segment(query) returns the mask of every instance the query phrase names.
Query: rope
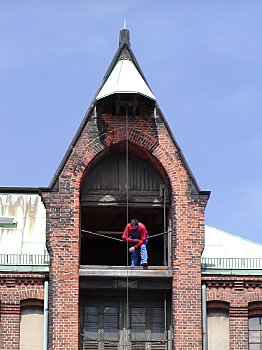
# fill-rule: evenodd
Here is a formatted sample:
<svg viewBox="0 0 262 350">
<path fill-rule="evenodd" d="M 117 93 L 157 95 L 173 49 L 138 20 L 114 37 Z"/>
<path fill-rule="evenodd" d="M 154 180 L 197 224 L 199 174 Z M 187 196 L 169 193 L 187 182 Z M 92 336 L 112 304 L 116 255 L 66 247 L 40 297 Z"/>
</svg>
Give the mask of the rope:
<svg viewBox="0 0 262 350">
<path fill-rule="evenodd" d="M 103 237 L 114 240 L 122 242 L 124 241 L 121 239 L 116 238 L 101 234 L 90 231 L 84 230 L 83 229 L 80 231 L 87 233 Z"/>
<path fill-rule="evenodd" d="M 129 152 L 128 145 L 128 105 L 126 105 L 126 224 L 128 224 L 129 218 L 129 167 L 128 150 Z M 128 337 L 127 333 L 127 329 L 130 328 L 128 324 L 129 320 L 129 280 L 128 269 L 129 255 L 129 251 L 128 238 L 126 241 L 126 267 L 127 265 L 126 272 L 126 318 L 125 322 L 128 323 L 125 325 L 126 329 L 126 336 L 127 338 Z M 125 337 L 124 342 L 124 348 L 125 346 L 128 350 L 128 339 L 126 338 Z"/>
<path fill-rule="evenodd" d="M 116 238 L 109 236 L 105 235 L 90 231 L 86 230 L 82 230 L 84 229 L 80 230 L 85 233 L 87 233 L 99 236 L 110 239 L 115 240 L 120 242 L 125 243 L 122 239 Z M 158 236 L 164 235 L 170 231 L 165 231 L 167 232 L 162 232 L 154 235 L 148 236 L 148 239 L 150 239 L 154 238 Z"/>
</svg>

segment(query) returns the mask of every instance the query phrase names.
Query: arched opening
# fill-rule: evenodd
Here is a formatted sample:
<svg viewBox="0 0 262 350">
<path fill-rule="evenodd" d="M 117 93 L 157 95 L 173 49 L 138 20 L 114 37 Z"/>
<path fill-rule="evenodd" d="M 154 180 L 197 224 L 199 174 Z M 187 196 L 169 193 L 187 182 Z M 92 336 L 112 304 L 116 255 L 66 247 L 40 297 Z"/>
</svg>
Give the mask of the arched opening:
<svg viewBox="0 0 262 350">
<path fill-rule="evenodd" d="M 39 350 L 43 348 L 43 331 L 44 313 L 43 309 L 44 305 L 42 300 L 31 299 L 21 300 L 20 324 L 20 342 L 19 349 L 24 350 L 28 349 L 32 349 Z"/>
<path fill-rule="evenodd" d="M 207 303 L 207 311 L 208 345 L 208 349 L 217 350 L 229 350 L 230 346 L 229 337 L 229 304 L 225 302 L 221 301 L 211 301 Z"/>
<path fill-rule="evenodd" d="M 170 265 L 168 259 L 170 247 L 168 234 L 163 233 L 167 231 L 169 210 L 169 194 L 167 188 L 167 181 L 159 172 L 165 173 L 159 165 L 160 170 L 156 169 L 157 163 L 153 166 L 148 162 L 146 154 L 138 148 L 132 147 L 127 159 L 124 142 L 109 149 L 105 155 L 98 160 L 94 161 L 86 172 L 81 187 L 81 227 L 82 231 L 81 248 L 81 265 L 100 265 L 123 266 L 127 265 L 126 250 L 126 243 L 121 240 L 122 234 L 127 223 L 132 218 L 136 218 L 146 226 L 150 237 L 148 246 L 149 260 L 149 265 L 154 266 Z M 127 189 L 127 167 L 128 169 L 128 192 Z"/>
</svg>

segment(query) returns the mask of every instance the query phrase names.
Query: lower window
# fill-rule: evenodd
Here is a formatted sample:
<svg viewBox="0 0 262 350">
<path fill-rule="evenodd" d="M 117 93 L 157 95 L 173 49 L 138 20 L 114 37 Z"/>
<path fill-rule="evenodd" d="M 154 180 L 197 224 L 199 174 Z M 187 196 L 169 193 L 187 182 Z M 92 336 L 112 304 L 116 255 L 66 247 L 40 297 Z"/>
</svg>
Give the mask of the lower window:
<svg viewBox="0 0 262 350">
<path fill-rule="evenodd" d="M 43 322 L 44 318 L 43 307 L 36 305 L 22 305 L 21 309 L 20 318 L 20 344 L 19 349 L 22 350 L 34 349 L 35 350 L 43 350 Z"/>
<path fill-rule="evenodd" d="M 208 305 L 207 317 L 208 339 L 208 350 L 230 350 L 229 339 L 229 304 L 222 302 L 209 302 Z"/>
<path fill-rule="evenodd" d="M 250 317 L 249 320 L 249 350 L 262 350 L 262 317 L 260 316 L 258 317 Z"/>
<path fill-rule="evenodd" d="M 144 350 L 162 350 L 171 349 L 171 344 L 167 339 L 171 337 L 170 328 L 170 314 L 167 318 L 167 306 L 164 300 L 145 298 L 141 300 L 132 297 L 127 308 L 125 297 L 119 297 L 98 299 L 85 300 L 82 305 L 83 314 L 82 319 L 83 330 L 82 334 L 83 338 L 82 350 L 117 350 L 121 349 Z"/>
</svg>

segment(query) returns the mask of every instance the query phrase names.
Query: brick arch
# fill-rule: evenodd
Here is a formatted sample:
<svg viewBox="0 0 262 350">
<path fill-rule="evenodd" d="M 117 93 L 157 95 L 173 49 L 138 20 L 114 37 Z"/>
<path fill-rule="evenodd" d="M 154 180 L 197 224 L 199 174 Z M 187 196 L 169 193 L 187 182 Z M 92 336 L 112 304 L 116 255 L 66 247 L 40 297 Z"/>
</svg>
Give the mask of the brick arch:
<svg viewBox="0 0 262 350">
<path fill-rule="evenodd" d="M 207 291 L 207 302 L 215 302 L 219 301 L 229 303 L 230 305 L 231 301 L 231 295 L 230 293 L 223 290 L 210 290 L 212 291 Z"/>
<path fill-rule="evenodd" d="M 230 303 L 226 301 L 220 301 L 222 300 L 217 301 L 218 300 L 214 301 L 208 301 L 207 304 L 207 309 L 210 310 L 215 310 L 213 309 L 220 310 L 224 310 L 229 311 L 230 307 Z"/>
<path fill-rule="evenodd" d="M 262 304 L 262 291 L 260 292 L 256 292 L 248 293 L 247 298 L 248 305 L 249 304 L 253 302 L 261 302 Z"/>
<path fill-rule="evenodd" d="M 171 187 L 169 179 L 167 174 L 161 163 L 146 149 L 142 149 L 139 145 L 133 143 L 133 142 L 128 145 L 129 154 L 136 156 L 136 157 L 145 161 L 150 164 L 161 177 L 166 185 L 168 189 L 169 193 L 171 193 Z M 119 142 L 114 144 L 110 146 L 102 151 L 96 156 L 92 160 L 89 164 L 85 170 L 81 179 L 81 184 L 89 172 L 99 164 L 104 161 L 102 160 L 109 155 L 120 154 L 125 155 L 126 149 L 126 144 L 123 140 Z"/>
<path fill-rule="evenodd" d="M 34 298 L 33 299 L 29 298 L 30 299 L 26 299 L 20 300 L 20 307 L 23 308 L 38 307 L 43 308 L 44 306 L 44 301 L 42 299 L 38 299 Z"/>
<path fill-rule="evenodd" d="M 176 193 L 181 193 L 183 176 L 174 165 L 176 163 L 181 161 L 163 145 L 158 142 L 158 140 L 151 135 L 134 128 L 128 128 L 128 140 L 130 144 L 135 144 L 150 155 L 151 163 L 155 159 L 159 162 L 167 174 L 173 188 Z M 102 154 L 111 146 L 126 141 L 126 127 L 120 127 L 113 130 L 108 131 L 103 135 L 96 136 L 89 142 L 75 152 L 69 165 L 73 171 L 67 171 L 73 175 L 71 175 L 74 181 L 80 185 L 86 169 L 93 159 Z M 101 140 L 101 136 L 105 136 L 102 143 Z M 174 154 L 175 149 L 173 145 L 172 149 Z"/>
<path fill-rule="evenodd" d="M 262 302 L 260 301 L 256 301 L 254 302 L 250 302 L 248 305 L 248 313 L 249 317 L 261 317 L 262 315 Z"/>
<path fill-rule="evenodd" d="M 22 291 L 20 291 L 19 296 L 20 302 L 24 300 L 30 300 L 28 299 L 35 300 L 44 300 L 44 291 L 42 290 L 37 290 L 39 289 L 32 290 L 26 289 Z"/>
</svg>

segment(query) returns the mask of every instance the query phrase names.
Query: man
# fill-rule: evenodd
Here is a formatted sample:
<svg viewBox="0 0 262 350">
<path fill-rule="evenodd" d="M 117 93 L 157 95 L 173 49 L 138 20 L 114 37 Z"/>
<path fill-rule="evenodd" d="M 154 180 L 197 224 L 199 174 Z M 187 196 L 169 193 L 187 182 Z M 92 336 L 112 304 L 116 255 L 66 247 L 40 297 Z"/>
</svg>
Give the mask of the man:
<svg viewBox="0 0 262 350">
<path fill-rule="evenodd" d="M 148 242 L 148 235 L 147 230 L 144 224 L 137 221 L 137 219 L 132 219 L 130 223 L 128 223 L 123 233 L 122 238 L 123 240 L 128 242 L 129 247 L 129 251 L 131 254 L 131 266 L 139 266 L 139 251 L 140 253 L 140 263 L 144 268 L 148 268 L 148 255 L 146 246 Z"/>
</svg>

